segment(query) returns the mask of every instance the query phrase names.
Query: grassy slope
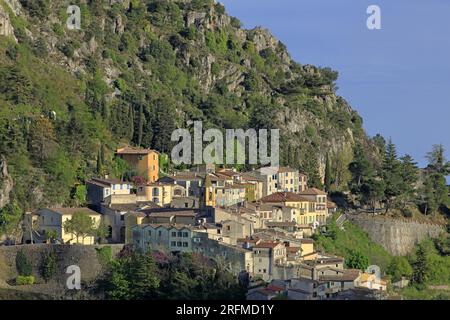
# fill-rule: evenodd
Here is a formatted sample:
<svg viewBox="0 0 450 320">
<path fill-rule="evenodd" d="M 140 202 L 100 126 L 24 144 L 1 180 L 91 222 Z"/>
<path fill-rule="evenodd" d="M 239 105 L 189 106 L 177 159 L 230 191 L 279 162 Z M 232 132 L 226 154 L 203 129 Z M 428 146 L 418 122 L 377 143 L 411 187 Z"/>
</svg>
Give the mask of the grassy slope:
<svg viewBox="0 0 450 320">
<path fill-rule="evenodd" d="M 320 235 L 315 237 L 316 243 L 316 247 L 326 252 L 342 256 L 347 259 L 351 251 L 358 251 L 369 257 L 369 263 L 377 265 L 385 272 L 387 267 L 389 264 L 392 257 L 384 248 L 370 240 L 367 234 L 363 230 L 349 222 L 344 223 L 344 230 L 340 230 L 334 222 L 329 227 L 329 232 L 335 234 L 335 237 L 331 237 Z"/>
</svg>

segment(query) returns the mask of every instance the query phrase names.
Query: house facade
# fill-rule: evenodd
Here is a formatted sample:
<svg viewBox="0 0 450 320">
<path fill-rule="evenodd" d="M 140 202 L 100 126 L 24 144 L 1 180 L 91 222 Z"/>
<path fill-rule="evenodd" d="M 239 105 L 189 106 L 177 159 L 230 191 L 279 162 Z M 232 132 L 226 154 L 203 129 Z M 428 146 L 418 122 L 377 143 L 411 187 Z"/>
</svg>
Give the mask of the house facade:
<svg viewBox="0 0 450 320">
<path fill-rule="evenodd" d="M 129 166 L 137 171 L 137 173 L 145 178 L 147 182 L 156 182 L 159 177 L 159 153 L 154 150 L 131 147 L 125 147 L 117 150 L 116 155 L 126 161 L 129 165 Z"/>
</svg>

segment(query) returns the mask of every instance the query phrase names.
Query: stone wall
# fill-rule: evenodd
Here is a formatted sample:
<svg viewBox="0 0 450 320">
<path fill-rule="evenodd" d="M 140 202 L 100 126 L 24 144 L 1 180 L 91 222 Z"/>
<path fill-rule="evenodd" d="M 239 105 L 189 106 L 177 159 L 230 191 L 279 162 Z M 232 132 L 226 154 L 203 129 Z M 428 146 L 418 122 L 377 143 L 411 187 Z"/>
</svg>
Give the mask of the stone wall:
<svg viewBox="0 0 450 320">
<path fill-rule="evenodd" d="M 387 251 L 393 255 L 398 256 L 406 255 L 412 251 L 416 244 L 428 237 L 435 238 L 445 231 L 443 226 L 435 224 L 389 218 L 364 214 L 360 214 L 358 215 L 347 215 L 349 220 L 367 232 L 371 240 L 383 246 Z"/>
</svg>

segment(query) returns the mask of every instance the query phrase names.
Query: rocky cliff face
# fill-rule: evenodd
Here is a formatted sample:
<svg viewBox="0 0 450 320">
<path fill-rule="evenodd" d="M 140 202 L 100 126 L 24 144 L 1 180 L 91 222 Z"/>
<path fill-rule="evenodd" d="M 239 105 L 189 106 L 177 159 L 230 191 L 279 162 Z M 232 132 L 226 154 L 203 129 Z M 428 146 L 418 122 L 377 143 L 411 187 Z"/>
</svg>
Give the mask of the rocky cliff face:
<svg viewBox="0 0 450 320">
<path fill-rule="evenodd" d="M 9 203 L 10 197 L 9 197 L 14 185 L 11 176 L 9 175 L 6 161 L 3 156 L 0 159 L 0 209 L 2 208 Z"/>
<path fill-rule="evenodd" d="M 367 215 L 362 215 L 354 216 L 350 215 L 349 220 L 360 227 L 367 232 L 371 240 L 381 245 L 390 253 L 395 256 L 403 256 L 408 254 L 414 249 L 415 245 L 428 237 L 433 238 L 437 238 L 441 233 L 445 231 L 444 227 L 439 225 L 410 221 L 396 220 L 388 218 L 378 217 L 374 217 Z"/>
<path fill-rule="evenodd" d="M 14 29 L 11 23 L 9 15 L 5 9 L 0 6 L 0 36 L 13 37 L 14 37 Z"/>
<path fill-rule="evenodd" d="M 238 19 L 228 15 L 223 6 L 211 0 L 192 0 L 80 1 L 82 30 L 68 30 L 66 9 L 73 2 L 41 0 L 39 7 L 26 0 L 0 0 L 0 7 L 9 14 L 13 33 L 19 42 L 0 36 L 0 76 L 6 87 L 20 90 L 0 90 L 0 105 L 5 112 L 0 112 L 0 149 L 9 163 L 21 164 L 13 171 L 15 199 L 29 209 L 39 206 L 57 204 L 73 205 L 76 188 L 85 178 L 96 174 L 96 164 L 100 148 L 104 151 L 103 173 L 113 175 L 113 151 L 120 143 L 154 147 L 162 152 L 171 153 L 170 135 L 174 128 L 187 127 L 190 120 L 203 120 L 204 127 L 229 128 L 280 128 L 281 164 L 294 167 L 310 175 L 324 175 L 325 161 L 328 154 L 337 172 L 346 171 L 352 156 L 352 146 L 358 142 L 368 143 L 360 117 L 335 90 L 337 71 L 294 62 L 284 45 L 265 28 L 243 29 Z M 40 124 L 47 125 L 42 131 L 50 134 L 30 138 Z M 12 136 L 15 143 L 7 141 Z"/>
</svg>

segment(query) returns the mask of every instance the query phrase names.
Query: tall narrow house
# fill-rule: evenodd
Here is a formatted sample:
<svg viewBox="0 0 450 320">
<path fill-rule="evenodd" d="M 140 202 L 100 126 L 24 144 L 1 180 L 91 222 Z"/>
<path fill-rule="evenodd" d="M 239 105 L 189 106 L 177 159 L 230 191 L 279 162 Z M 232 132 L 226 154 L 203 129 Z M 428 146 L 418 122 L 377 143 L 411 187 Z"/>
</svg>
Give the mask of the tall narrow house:
<svg viewBox="0 0 450 320">
<path fill-rule="evenodd" d="M 155 150 L 132 147 L 125 147 L 117 150 L 116 155 L 123 159 L 129 164 L 131 168 L 135 169 L 139 175 L 143 176 L 147 181 L 147 182 L 152 183 L 157 181 L 159 177 L 159 153 Z"/>
</svg>

